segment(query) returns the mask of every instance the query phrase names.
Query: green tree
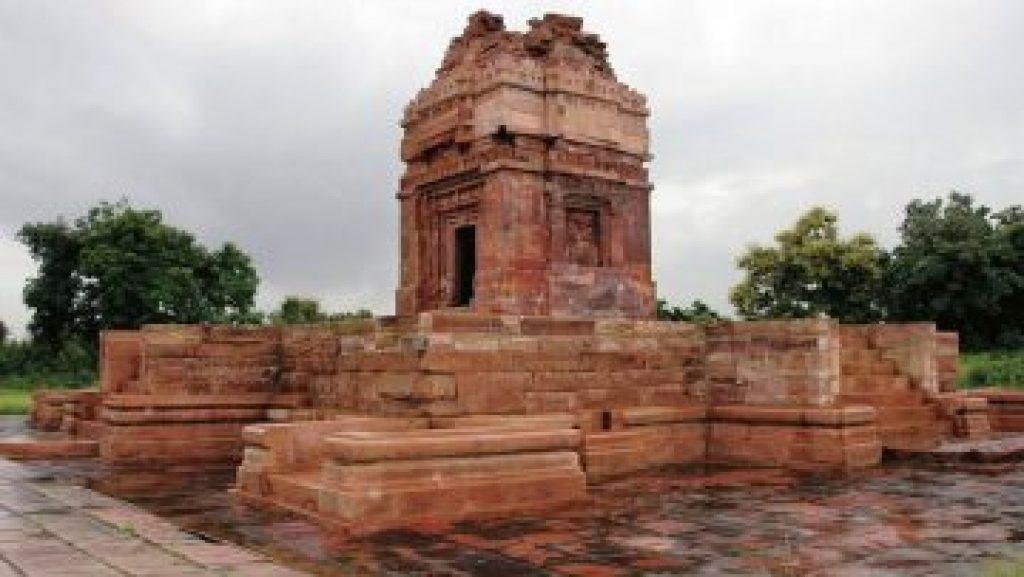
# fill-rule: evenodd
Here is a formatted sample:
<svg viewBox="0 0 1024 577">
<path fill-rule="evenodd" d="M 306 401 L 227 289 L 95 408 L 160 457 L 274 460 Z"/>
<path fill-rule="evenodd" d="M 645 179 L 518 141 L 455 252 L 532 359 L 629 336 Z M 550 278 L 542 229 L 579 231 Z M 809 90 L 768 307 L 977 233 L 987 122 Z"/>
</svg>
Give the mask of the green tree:
<svg viewBox="0 0 1024 577">
<path fill-rule="evenodd" d="M 197 243 L 193 235 L 164 223 L 158 210 L 137 210 L 122 201 L 114 204 L 101 203 L 71 225 L 62 221 L 25 224 L 18 235 L 39 265 L 38 275 L 27 282 L 24 295 L 26 304 L 34 311 L 28 328 L 34 339 L 58 349 L 70 340 L 81 339 L 94 345 L 99 331 L 105 329 L 133 329 L 148 323 L 227 322 L 250 315 L 258 279 L 247 255 L 229 243 L 212 252 Z"/>
<path fill-rule="evenodd" d="M 868 322 L 881 318 L 882 312 L 879 302 L 879 288 L 883 273 L 883 252 L 871 236 L 861 233 L 844 240 L 838 237 L 836 214 L 817 206 L 799 218 L 793 227 L 776 233 L 776 246 L 751 246 L 738 260 L 738 267 L 745 271 L 745 278 L 731 290 L 730 299 L 740 314 L 747 318 L 803 318 L 823 314 L 847 322 Z"/>
<path fill-rule="evenodd" d="M 1000 306 L 1001 312 L 1001 329 L 997 338 L 997 345 L 1004 347 L 1024 347 L 1024 209 L 1017 204 L 995 213 L 997 239 L 1001 246 L 999 262 L 1006 269 L 1010 288 Z"/>
<path fill-rule="evenodd" d="M 292 296 L 288 296 L 282 302 L 278 310 L 270 315 L 271 321 L 275 324 L 291 325 L 296 324 L 313 324 L 327 321 L 327 316 L 320 311 L 320 303 L 315 299 Z"/>
<path fill-rule="evenodd" d="M 0 320 L 0 345 L 5 343 L 9 334 L 9 329 L 4 321 Z"/>
<path fill-rule="evenodd" d="M 662 299 L 657 299 L 656 317 L 660 320 L 679 321 L 703 324 L 710 324 L 724 319 L 724 317 L 701 300 L 695 300 L 687 307 L 680 307 L 671 305 L 666 301 Z"/>
<path fill-rule="evenodd" d="M 887 303 L 891 318 L 898 321 L 933 320 L 940 329 L 959 331 L 964 348 L 975 349 L 996 346 L 1010 346 L 1024 343 L 1022 336 L 1024 296 L 1024 214 L 1017 205 L 995 214 L 986 206 L 976 205 L 970 195 L 952 192 L 945 199 L 939 198 L 929 201 L 915 200 L 907 205 L 904 220 L 900 228 L 901 241 L 892 251 L 886 272 Z"/>
<path fill-rule="evenodd" d="M 82 322 L 88 313 L 84 311 L 82 302 L 83 280 L 79 274 L 79 259 L 81 248 L 80 231 L 62 221 L 26 225 L 19 231 L 19 239 L 28 247 L 31 257 L 39 263 L 37 276 L 28 279 L 23 294 L 25 305 L 34 312 L 27 329 L 34 338 L 55 350 L 82 332 Z"/>
<path fill-rule="evenodd" d="M 319 301 L 315 299 L 296 296 L 289 296 L 283 300 L 277 311 L 270 314 L 270 319 L 273 324 L 282 324 L 286 325 L 299 324 L 312 324 L 343 321 L 348 319 L 361 318 L 372 318 L 373 313 L 367 309 L 363 308 L 351 312 L 326 313 L 321 310 Z"/>
</svg>

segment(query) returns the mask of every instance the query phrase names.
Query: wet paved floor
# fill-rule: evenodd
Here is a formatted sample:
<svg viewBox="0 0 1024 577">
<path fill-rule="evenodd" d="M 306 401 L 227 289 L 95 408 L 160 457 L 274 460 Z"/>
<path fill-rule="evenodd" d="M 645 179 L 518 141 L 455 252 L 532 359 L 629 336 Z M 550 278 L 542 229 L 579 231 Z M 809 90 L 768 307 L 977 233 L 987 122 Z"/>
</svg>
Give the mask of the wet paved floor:
<svg viewBox="0 0 1024 577">
<path fill-rule="evenodd" d="M 0 458 L 0 577 L 16 576 L 29 577 L 207 577 L 226 576 L 249 577 L 302 577 L 299 572 L 277 565 L 264 556 L 231 544 L 213 543 L 199 535 L 192 535 L 141 509 L 78 486 L 54 480 L 45 472 Z"/>
<path fill-rule="evenodd" d="M 198 490 L 192 495 L 149 499 L 135 502 L 171 520 L 209 543 L 233 542 L 261 551 L 283 564 L 323 576 L 476 576 L 483 577 L 569 575 L 596 577 L 694 575 L 833 576 L 932 576 L 1021 575 L 1024 569 L 1003 573 L 995 566 L 1016 560 L 1024 565 L 1024 466 L 993 475 L 887 467 L 846 479 L 797 479 L 777 471 L 664 471 L 590 488 L 590 501 L 580 506 L 543 515 L 387 532 L 357 540 L 332 540 L 305 521 L 232 506 L 229 495 L 219 490 Z M 69 464 L 35 463 L 30 468 L 57 486 L 102 474 L 93 460 Z"/>
<path fill-rule="evenodd" d="M 220 506 L 213 495 L 191 504 L 186 501 L 148 503 L 184 525 L 207 534 L 244 543 L 321 575 L 522 576 L 563 575 L 594 576 L 742 575 L 831 576 L 983 576 L 991 564 L 1024 558 L 1024 469 L 993 476 L 890 468 L 847 480 L 800 480 L 772 471 L 719 472 L 669 471 L 592 488 L 592 502 L 545 516 L 457 524 L 452 527 L 426 527 L 411 531 L 394 531 L 355 541 L 330 543 L 306 522 Z"/>
</svg>

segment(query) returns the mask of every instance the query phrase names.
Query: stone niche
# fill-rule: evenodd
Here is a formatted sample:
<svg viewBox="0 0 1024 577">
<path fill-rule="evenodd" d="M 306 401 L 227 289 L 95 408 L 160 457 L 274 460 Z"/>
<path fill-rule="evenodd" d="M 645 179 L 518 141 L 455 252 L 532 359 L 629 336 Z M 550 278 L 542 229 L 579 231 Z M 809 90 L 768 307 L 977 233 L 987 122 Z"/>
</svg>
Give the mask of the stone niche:
<svg viewBox="0 0 1024 577">
<path fill-rule="evenodd" d="M 584 32 L 579 18 L 551 14 L 531 21 L 528 32 L 506 31 L 500 16 L 480 12 L 471 16 L 463 34 L 453 40 L 433 82 L 416 96 L 404 112 L 402 158 L 407 165 L 398 196 L 401 203 L 401 278 L 396 307 L 399 316 L 452 307 L 483 313 L 646 318 L 652 316 L 655 298 L 651 276 L 649 204 L 647 107 L 645 97 L 616 80 L 599 37 Z"/>
</svg>

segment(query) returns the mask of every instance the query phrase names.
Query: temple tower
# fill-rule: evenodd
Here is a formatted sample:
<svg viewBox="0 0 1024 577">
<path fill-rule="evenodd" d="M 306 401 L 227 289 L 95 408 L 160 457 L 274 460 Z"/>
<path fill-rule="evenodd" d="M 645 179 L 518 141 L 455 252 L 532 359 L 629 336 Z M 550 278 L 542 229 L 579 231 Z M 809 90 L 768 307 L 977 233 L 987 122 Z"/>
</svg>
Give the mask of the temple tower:
<svg viewBox="0 0 1024 577">
<path fill-rule="evenodd" d="M 651 277 L 649 200 L 647 107 L 645 97 L 618 81 L 609 64 L 604 43 L 596 35 L 583 32 L 581 18 L 551 14 L 530 21 L 528 32 L 507 31 L 500 16 L 481 11 L 471 16 L 462 35 L 453 39 L 431 85 L 420 91 L 404 111 L 401 153 L 406 169 L 398 196 L 401 203 L 401 278 L 396 309 L 400 315 L 462 306 L 474 312 L 533 315 L 613 316 L 644 318 L 653 315 L 655 295 Z"/>
</svg>

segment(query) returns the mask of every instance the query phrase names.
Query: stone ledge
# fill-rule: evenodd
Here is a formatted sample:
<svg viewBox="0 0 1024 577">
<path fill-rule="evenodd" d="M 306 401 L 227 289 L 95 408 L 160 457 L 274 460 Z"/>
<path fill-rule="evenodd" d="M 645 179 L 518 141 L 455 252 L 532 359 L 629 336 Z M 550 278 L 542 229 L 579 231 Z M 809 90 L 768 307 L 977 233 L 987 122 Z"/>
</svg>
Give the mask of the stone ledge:
<svg viewBox="0 0 1024 577">
<path fill-rule="evenodd" d="M 782 407 L 739 405 L 723 405 L 708 408 L 709 419 L 714 422 L 798 425 L 840 426 L 851 426 L 872 423 L 876 417 L 876 411 L 873 407 L 865 405 L 854 405 L 839 407 L 810 408 L 802 407 Z"/>
<path fill-rule="evenodd" d="M 31 460 L 77 458 L 91 458 L 99 455 L 99 447 L 97 441 L 89 439 L 43 439 L 21 438 L 6 438 L 0 440 L 0 456 L 20 460 Z"/>
<path fill-rule="evenodd" d="M 463 456 L 516 453 L 537 451 L 574 450 L 581 444 L 581 432 L 575 429 L 528 431 L 496 431 L 486 428 L 467 429 L 434 429 L 404 432 L 357 432 L 337 434 L 325 440 L 323 450 L 326 456 L 348 462 L 365 462 Z"/>
</svg>

